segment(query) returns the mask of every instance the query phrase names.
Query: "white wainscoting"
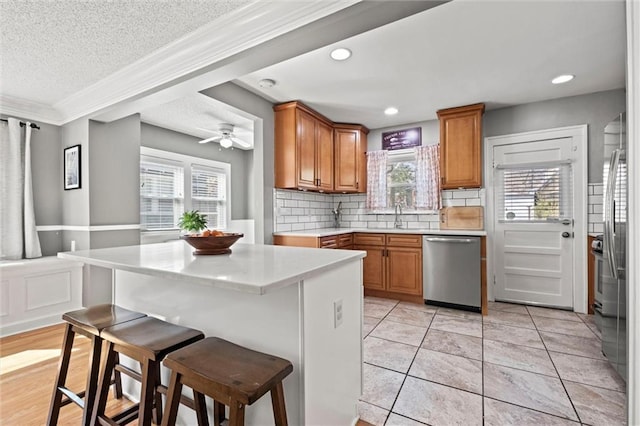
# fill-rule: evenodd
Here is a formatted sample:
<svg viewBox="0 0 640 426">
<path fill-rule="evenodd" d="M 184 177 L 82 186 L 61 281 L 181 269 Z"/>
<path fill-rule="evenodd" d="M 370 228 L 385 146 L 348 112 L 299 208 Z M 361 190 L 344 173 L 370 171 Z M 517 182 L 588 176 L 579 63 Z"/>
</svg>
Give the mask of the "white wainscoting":
<svg viewBox="0 0 640 426">
<path fill-rule="evenodd" d="M 61 322 L 61 315 L 67 311 L 82 308 L 82 263 L 53 257 L 43 258 L 0 262 L 0 337 L 6 336 Z"/>
</svg>

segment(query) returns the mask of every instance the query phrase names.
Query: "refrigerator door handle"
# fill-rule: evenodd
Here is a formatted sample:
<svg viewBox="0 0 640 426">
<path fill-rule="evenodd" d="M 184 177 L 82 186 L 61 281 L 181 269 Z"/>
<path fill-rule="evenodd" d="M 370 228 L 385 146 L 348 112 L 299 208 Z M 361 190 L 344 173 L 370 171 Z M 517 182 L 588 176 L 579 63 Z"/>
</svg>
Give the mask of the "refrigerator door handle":
<svg viewBox="0 0 640 426">
<path fill-rule="evenodd" d="M 615 247 L 614 228 L 614 205 L 616 182 L 620 156 L 620 150 L 616 149 L 612 153 L 609 170 L 606 193 L 605 196 L 605 210 L 604 233 L 606 253 L 612 276 L 612 277 L 617 278 L 618 276 L 614 245 Z"/>
</svg>

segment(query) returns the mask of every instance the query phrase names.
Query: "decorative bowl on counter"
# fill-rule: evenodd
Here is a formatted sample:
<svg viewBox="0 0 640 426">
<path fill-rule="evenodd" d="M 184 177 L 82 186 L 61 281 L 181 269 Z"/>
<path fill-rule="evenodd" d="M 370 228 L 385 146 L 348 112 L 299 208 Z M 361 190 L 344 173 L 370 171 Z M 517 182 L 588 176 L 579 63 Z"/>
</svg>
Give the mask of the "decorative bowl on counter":
<svg viewBox="0 0 640 426">
<path fill-rule="evenodd" d="M 210 255 L 227 254 L 232 252 L 230 248 L 236 241 L 244 236 L 242 233 L 224 233 L 223 235 L 215 236 L 206 236 L 208 237 L 199 236 L 181 235 L 180 238 L 196 249 L 193 253 L 195 255 Z"/>
</svg>

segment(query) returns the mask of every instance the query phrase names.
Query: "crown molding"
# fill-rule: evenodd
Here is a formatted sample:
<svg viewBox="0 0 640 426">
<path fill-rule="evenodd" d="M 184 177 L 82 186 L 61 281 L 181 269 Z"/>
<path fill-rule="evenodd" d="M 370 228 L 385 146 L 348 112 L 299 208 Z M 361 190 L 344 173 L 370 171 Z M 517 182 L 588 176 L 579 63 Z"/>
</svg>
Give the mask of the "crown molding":
<svg viewBox="0 0 640 426">
<path fill-rule="evenodd" d="M 56 109 L 48 105 L 43 104 L 27 100 L 4 95 L 0 95 L 0 114 L 13 117 L 27 119 L 34 121 L 56 125 L 60 126 L 63 122 L 61 115 Z"/>
<path fill-rule="evenodd" d="M 234 55 L 357 3 L 362 0 L 344 0 L 340 1 L 298 2 L 256 2 L 217 19 L 189 34 L 155 51 L 149 55 L 53 105 L 52 111 L 59 111 L 62 117 L 59 121 L 63 124 L 98 111 L 141 94 L 150 93 L 160 86 L 165 86 L 183 77 L 193 76 L 214 64 Z"/>
</svg>

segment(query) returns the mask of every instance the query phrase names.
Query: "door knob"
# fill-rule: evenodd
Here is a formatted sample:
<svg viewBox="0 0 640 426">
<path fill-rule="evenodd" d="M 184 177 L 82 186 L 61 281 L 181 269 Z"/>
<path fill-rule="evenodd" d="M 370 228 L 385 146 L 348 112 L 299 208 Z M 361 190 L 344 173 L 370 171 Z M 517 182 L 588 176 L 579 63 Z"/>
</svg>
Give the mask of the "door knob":
<svg viewBox="0 0 640 426">
<path fill-rule="evenodd" d="M 571 233 L 566 231 L 562 233 L 562 237 L 565 238 L 569 238 L 571 235 Z"/>
</svg>

